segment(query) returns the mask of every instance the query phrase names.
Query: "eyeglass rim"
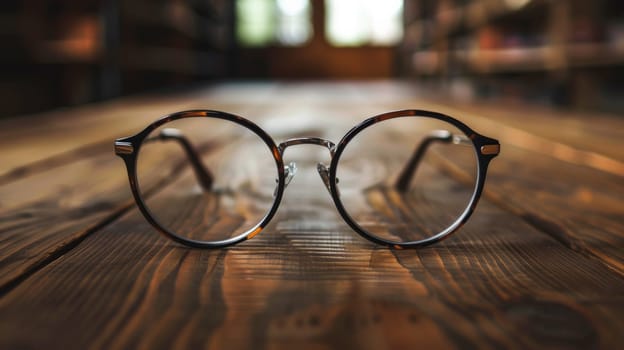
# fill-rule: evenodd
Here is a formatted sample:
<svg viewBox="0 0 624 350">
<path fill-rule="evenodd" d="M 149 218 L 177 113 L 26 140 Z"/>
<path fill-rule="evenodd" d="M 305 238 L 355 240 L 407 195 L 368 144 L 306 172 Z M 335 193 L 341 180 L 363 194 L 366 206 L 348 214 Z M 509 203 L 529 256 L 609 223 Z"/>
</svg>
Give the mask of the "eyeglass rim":
<svg viewBox="0 0 624 350">
<path fill-rule="evenodd" d="M 135 201 L 141 212 L 148 222 L 166 237 L 184 245 L 196 248 L 222 248 L 233 245 L 252 238 L 263 230 L 276 213 L 282 198 L 285 187 L 285 172 L 282 156 L 273 139 L 259 126 L 247 119 L 237 115 L 221 111 L 201 109 L 176 112 L 162 117 L 148 125 L 145 129 L 134 135 L 126 138 L 117 139 L 115 143 L 126 142 L 133 146 L 133 152 L 129 154 L 119 154 L 123 159 L 126 165 L 132 193 Z M 220 119 L 233 122 L 251 131 L 261 138 L 268 147 L 273 157 L 277 168 L 278 182 L 272 206 L 258 223 L 251 228 L 229 239 L 214 241 L 204 241 L 187 238 L 176 233 L 160 223 L 156 217 L 151 212 L 140 193 L 136 168 L 138 156 L 143 142 L 150 133 L 161 126 L 172 121 L 190 118 L 200 118 L 203 117 Z"/>
<path fill-rule="evenodd" d="M 399 249 L 421 247 L 435 243 L 449 236 L 466 223 L 474 211 L 482 193 L 489 163 L 497 154 L 487 154 L 481 152 L 482 146 L 495 145 L 500 146 L 498 141 L 479 134 L 457 119 L 441 113 L 426 110 L 412 109 L 406 109 L 379 114 L 366 119 L 349 130 L 335 146 L 329 169 L 329 187 L 331 196 L 338 211 L 347 224 L 357 233 L 364 238 L 378 244 Z M 133 196 L 141 212 L 150 224 L 167 237 L 179 243 L 196 248 L 223 248 L 252 238 L 263 230 L 277 212 L 285 189 L 285 173 L 282 152 L 268 133 L 251 121 L 238 115 L 220 111 L 204 109 L 177 112 L 161 117 L 133 136 L 117 139 L 115 143 L 127 143 L 132 146 L 134 152 L 127 154 L 117 154 L 124 159 Z M 364 229 L 353 220 L 340 200 L 337 184 L 337 173 L 338 163 L 343 152 L 351 140 L 361 132 L 374 124 L 400 117 L 429 117 L 450 123 L 468 136 L 471 141 L 477 160 L 477 182 L 470 201 L 461 216 L 446 229 L 435 235 L 422 240 L 405 242 L 391 241 L 378 237 Z M 179 235 L 163 226 L 151 213 L 140 194 L 136 171 L 137 156 L 144 140 L 151 132 L 164 124 L 177 120 L 194 117 L 208 117 L 230 121 L 249 129 L 262 139 L 271 151 L 277 168 L 278 180 L 277 190 L 271 207 L 259 223 L 250 229 L 232 238 L 218 241 L 202 241 L 190 239 Z"/>
<path fill-rule="evenodd" d="M 330 164 L 329 180 L 331 196 L 338 211 L 345 221 L 352 229 L 363 237 L 378 244 L 398 249 L 423 247 L 443 240 L 461 228 L 468 220 L 475 210 L 483 190 L 489 163 L 498 154 L 485 154 L 481 151 L 483 146 L 492 145 L 500 145 L 497 140 L 479 134 L 462 122 L 448 115 L 433 111 L 414 109 L 405 109 L 380 114 L 366 119 L 348 131 L 336 145 L 335 153 Z M 454 126 L 465 134 L 470 140 L 477 159 L 477 180 L 470 200 L 463 212 L 455 221 L 445 229 L 437 234 L 421 240 L 404 242 L 388 240 L 377 236 L 360 226 L 348 213 L 340 199 L 337 184 L 337 174 L 338 164 L 343 153 L 350 141 L 367 128 L 384 121 L 403 117 L 411 117 L 432 118 L 446 122 Z"/>
</svg>

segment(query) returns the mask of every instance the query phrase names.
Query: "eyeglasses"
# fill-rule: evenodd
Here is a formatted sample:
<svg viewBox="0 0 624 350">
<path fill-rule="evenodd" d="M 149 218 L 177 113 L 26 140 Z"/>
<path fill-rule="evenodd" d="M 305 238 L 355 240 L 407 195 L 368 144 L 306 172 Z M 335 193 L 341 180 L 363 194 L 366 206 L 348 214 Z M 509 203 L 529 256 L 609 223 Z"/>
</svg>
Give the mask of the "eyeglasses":
<svg viewBox="0 0 624 350">
<path fill-rule="evenodd" d="M 124 160 L 132 192 L 137 205 L 149 223 L 166 236 L 185 245 L 202 248 L 220 248 L 252 238 L 265 228 L 276 212 L 285 190 L 297 172 L 297 164 L 306 167 L 317 160 L 307 158 L 285 164 L 284 157 L 286 149 L 292 146 L 306 144 L 321 146 L 329 151 L 329 164 L 319 163 L 315 165 L 340 214 L 351 228 L 363 237 L 376 243 L 396 248 L 419 247 L 434 243 L 450 235 L 466 222 L 473 212 L 483 189 L 489 162 L 500 152 L 500 146 L 497 140 L 480 135 L 461 122 L 447 115 L 423 110 L 405 110 L 386 113 L 369 118 L 353 128 L 336 144 L 323 138 L 305 137 L 289 139 L 277 145 L 267 133 L 249 120 L 224 112 L 209 110 L 191 110 L 168 115 L 156 121 L 134 136 L 116 139 L 114 152 Z"/>
</svg>

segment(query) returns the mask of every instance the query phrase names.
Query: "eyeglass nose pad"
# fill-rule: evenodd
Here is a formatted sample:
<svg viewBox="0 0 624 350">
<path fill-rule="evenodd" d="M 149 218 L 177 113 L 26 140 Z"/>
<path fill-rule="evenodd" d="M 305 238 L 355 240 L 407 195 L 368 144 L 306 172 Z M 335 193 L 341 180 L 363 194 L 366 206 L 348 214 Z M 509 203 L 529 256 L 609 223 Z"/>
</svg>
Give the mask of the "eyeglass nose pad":
<svg viewBox="0 0 624 350">
<path fill-rule="evenodd" d="M 285 184 L 284 189 L 286 189 L 289 184 L 296 174 L 297 172 L 297 167 L 295 162 L 290 162 L 289 164 L 284 166 L 285 176 Z M 277 197 L 278 187 L 279 189 L 278 185 L 274 190 L 273 197 Z M 280 183 L 278 179 L 275 179 L 276 183 Z"/>
<path fill-rule="evenodd" d="M 322 164 L 323 163 L 318 163 L 317 166 L 317 170 L 325 186 L 330 194 L 331 196 L 331 188 L 329 178 L 329 170 L 326 165 Z M 338 188 L 337 187 L 337 192 L 340 197 L 340 193 Z M 339 181 L 337 177 L 336 179 L 336 183 L 340 182 Z"/>
</svg>

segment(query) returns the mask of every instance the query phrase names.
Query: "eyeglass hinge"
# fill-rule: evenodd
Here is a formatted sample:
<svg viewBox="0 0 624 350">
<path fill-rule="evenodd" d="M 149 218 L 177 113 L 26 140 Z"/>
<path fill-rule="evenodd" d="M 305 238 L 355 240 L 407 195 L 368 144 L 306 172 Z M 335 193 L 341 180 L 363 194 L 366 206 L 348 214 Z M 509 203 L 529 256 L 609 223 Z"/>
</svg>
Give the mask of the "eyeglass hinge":
<svg viewBox="0 0 624 350">
<path fill-rule="evenodd" d="M 133 145 L 130 142 L 116 141 L 114 145 L 116 155 L 125 154 L 132 154 L 134 151 Z"/>
</svg>

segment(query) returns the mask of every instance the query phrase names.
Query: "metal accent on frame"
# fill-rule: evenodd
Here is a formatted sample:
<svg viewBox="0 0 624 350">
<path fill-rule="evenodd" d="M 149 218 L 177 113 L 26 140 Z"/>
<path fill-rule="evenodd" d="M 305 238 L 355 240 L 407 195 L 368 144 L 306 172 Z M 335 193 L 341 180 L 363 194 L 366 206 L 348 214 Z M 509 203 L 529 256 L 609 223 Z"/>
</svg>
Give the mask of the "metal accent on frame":
<svg viewBox="0 0 624 350">
<path fill-rule="evenodd" d="M 330 170 L 329 169 L 326 165 L 322 163 L 318 163 L 317 166 L 317 170 L 325 186 L 331 195 L 331 187 L 329 177 Z M 337 192 L 340 197 L 340 193 L 338 188 L 337 187 Z M 338 178 L 336 178 L 336 183 L 338 183 Z"/>
<path fill-rule="evenodd" d="M 284 188 L 286 188 L 289 184 L 296 174 L 298 169 L 295 162 L 290 162 L 289 164 L 284 166 L 285 174 L 286 178 L 285 176 Z"/>
<path fill-rule="evenodd" d="M 289 184 L 296 174 L 298 169 L 295 162 L 290 162 L 289 164 L 284 166 L 285 179 L 284 184 L 284 189 L 286 189 Z M 273 197 L 275 198 L 276 197 L 279 190 L 279 179 L 275 179 L 275 181 L 278 185 L 275 189 L 273 193 Z"/>
<path fill-rule="evenodd" d="M 281 154 L 283 154 L 286 148 L 290 146 L 304 144 L 311 144 L 318 145 L 326 147 L 329 151 L 332 157 L 334 156 L 335 148 L 335 144 L 331 141 L 320 138 L 314 137 L 305 137 L 303 138 L 296 138 L 287 140 L 279 144 L 278 148 Z"/>
<path fill-rule="evenodd" d="M 115 153 L 119 155 L 120 154 L 131 154 L 134 152 L 134 148 L 132 144 L 130 142 L 116 141 L 114 145 Z"/>
<path fill-rule="evenodd" d="M 452 137 L 452 143 L 458 145 L 472 145 L 472 141 L 467 137 L 463 135 L 459 135 L 453 134 Z"/>
<path fill-rule="evenodd" d="M 489 145 L 485 145 L 480 148 L 481 154 L 486 155 L 495 155 L 499 154 L 500 150 L 500 145 L 498 144 L 493 144 Z"/>
</svg>

